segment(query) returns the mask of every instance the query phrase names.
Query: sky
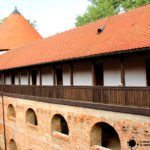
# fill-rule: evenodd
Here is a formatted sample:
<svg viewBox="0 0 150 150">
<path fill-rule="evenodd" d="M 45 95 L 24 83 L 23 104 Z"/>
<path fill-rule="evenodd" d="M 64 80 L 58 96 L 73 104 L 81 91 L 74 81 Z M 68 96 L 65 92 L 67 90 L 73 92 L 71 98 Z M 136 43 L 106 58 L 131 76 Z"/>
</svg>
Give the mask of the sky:
<svg viewBox="0 0 150 150">
<path fill-rule="evenodd" d="M 15 7 L 16 6 L 20 13 L 26 18 L 32 20 L 30 21 L 36 20 L 37 28 L 39 33 L 44 37 L 48 37 L 57 33 L 58 33 L 71 29 L 75 27 L 74 22 L 75 24 L 75 19 L 78 15 L 82 14 L 86 11 L 87 7 L 90 3 L 86 0 L 0 0 L 0 19 L 1 19 L 10 15 L 13 11 Z"/>
</svg>

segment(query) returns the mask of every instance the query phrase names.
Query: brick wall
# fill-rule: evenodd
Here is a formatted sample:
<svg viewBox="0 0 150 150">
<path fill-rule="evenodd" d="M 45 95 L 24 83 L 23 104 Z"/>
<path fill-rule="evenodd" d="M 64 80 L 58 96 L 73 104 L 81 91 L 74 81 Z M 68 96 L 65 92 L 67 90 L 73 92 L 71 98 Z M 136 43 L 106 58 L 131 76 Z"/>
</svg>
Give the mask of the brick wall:
<svg viewBox="0 0 150 150">
<path fill-rule="evenodd" d="M 99 150 L 110 149 L 97 145 L 91 146 L 91 141 L 96 135 L 92 137 L 91 131 L 94 125 L 98 123 L 106 123 L 112 127 L 118 134 L 121 146 L 121 150 L 130 150 L 127 142 L 131 140 L 136 141 L 136 146 L 132 149 L 141 150 L 146 150 L 150 149 L 150 117 L 144 116 L 121 113 L 114 112 L 89 109 L 78 107 L 69 106 L 61 105 L 39 102 L 28 100 L 16 98 L 6 97 L 5 95 L 4 99 L 5 103 L 4 108 L 5 106 L 6 133 L 7 146 L 9 150 L 9 143 L 12 138 L 16 143 L 18 150 Z M 68 135 L 57 132 L 51 130 L 53 127 L 52 119 L 55 114 L 59 114 L 64 117 L 67 123 L 69 131 Z M 26 111 L 31 107 L 35 112 L 37 116 L 37 125 L 26 123 Z M 3 130 L 2 117 L 2 101 L 0 97 L 0 145 L 2 150 L 4 150 Z M 16 118 L 11 117 L 8 113 L 7 110 L 9 104 L 13 104 L 16 114 Z M 94 131 L 98 131 L 97 129 Z"/>
</svg>

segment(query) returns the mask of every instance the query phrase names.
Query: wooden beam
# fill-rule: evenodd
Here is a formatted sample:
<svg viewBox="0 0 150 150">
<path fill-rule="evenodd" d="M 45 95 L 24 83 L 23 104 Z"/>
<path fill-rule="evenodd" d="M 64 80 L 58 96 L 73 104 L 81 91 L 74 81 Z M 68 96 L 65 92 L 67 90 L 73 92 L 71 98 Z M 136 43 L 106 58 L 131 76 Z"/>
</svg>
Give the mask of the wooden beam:
<svg viewBox="0 0 150 150">
<path fill-rule="evenodd" d="M 125 69 L 124 56 L 122 56 L 120 57 L 121 69 L 121 82 L 122 86 L 125 86 Z"/>
<path fill-rule="evenodd" d="M 70 65 L 70 85 L 73 86 L 73 66 L 71 62 Z"/>
</svg>

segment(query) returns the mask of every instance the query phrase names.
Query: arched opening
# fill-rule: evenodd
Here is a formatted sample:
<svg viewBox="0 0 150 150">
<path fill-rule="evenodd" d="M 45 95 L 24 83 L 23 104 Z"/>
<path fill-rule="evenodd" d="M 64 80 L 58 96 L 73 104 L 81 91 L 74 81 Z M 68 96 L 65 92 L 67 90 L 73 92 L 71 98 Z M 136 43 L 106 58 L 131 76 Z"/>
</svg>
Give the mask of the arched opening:
<svg viewBox="0 0 150 150">
<path fill-rule="evenodd" d="M 16 115 L 15 110 L 12 104 L 9 104 L 8 107 L 7 112 L 10 117 L 16 118 Z"/>
<path fill-rule="evenodd" d="M 34 125 L 38 125 L 37 121 L 37 117 L 33 109 L 29 108 L 26 112 L 26 123 L 33 124 Z"/>
<path fill-rule="evenodd" d="M 17 150 L 16 142 L 12 139 L 11 138 L 9 145 L 9 149 L 12 150 Z"/>
<path fill-rule="evenodd" d="M 90 142 L 91 146 L 97 145 L 107 148 L 114 150 L 121 150 L 120 140 L 118 135 L 114 128 L 108 124 L 106 123 L 96 123 L 92 128 L 90 138 Z"/>
<path fill-rule="evenodd" d="M 55 131 L 68 135 L 69 135 L 69 131 L 67 123 L 63 116 L 62 116 L 58 114 L 57 114 L 53 116 L 52 121 L 52 132 Z"/>
</svg>

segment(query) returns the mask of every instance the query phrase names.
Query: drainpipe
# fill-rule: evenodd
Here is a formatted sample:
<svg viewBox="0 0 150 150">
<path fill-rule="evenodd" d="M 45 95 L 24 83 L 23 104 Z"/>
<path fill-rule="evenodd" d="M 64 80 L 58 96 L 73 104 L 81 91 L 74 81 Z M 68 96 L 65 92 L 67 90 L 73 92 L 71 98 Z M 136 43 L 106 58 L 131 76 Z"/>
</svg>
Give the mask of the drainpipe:
<svg viewBox="0 0 150 150">
<path fill-rule="evenodd" d="M 3 121 L 4 135 L 4 140 L 5 146 L 5 150 L 7 150 L 6 137 L 6 133 L 5 122 L 5 118 L 4 107 L 4 103 L 3 94 L 1 93 L 2 102 L 2 106 L 3 116 Z M 3 91 L 3 90 L 2 89 L 2 91 Z"/>
</svg>

